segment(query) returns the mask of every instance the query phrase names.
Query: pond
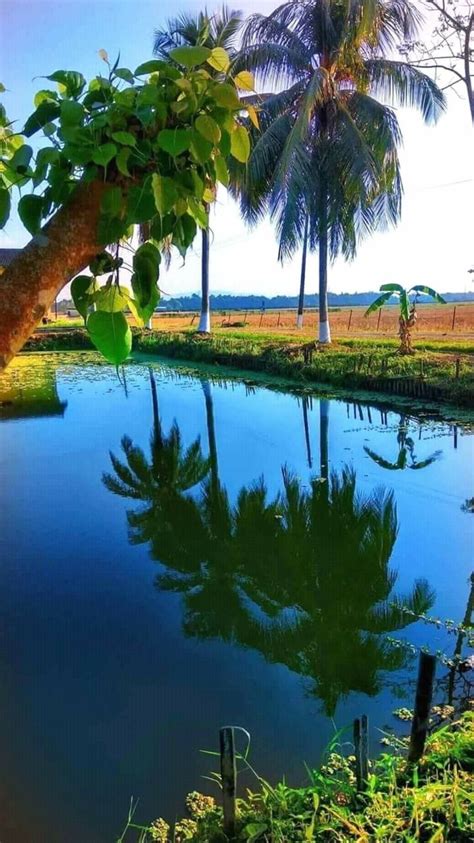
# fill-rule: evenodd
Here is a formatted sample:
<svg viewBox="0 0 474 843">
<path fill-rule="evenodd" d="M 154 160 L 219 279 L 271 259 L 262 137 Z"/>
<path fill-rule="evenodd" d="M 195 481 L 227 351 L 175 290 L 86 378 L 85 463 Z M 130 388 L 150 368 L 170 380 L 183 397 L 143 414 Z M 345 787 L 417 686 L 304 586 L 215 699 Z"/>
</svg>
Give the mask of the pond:
<svg viewBox="0 0 474 843">
<path fill-rule="evenodd" d="M 216 750 L 220 725 L 239 725 L 250 731 L 252 764 L 271 781 L 284 774 L 294 784 L 306 783 L 305 763 L 316 766 L 333 734 L 362 713 L 369 715 L 372 753 L 380 752 L 381 732 L 401 727 L 392 710 L 412 704 L 418 647 L 453 653 L 457 639 L 435 624 L 421 622 L 415 614 L 463 620 L 469 595 L 474 519 L 465 502 L 473 496 L 472 474 L 474 439 L 469 428 L 339 398 L 330 400 L 311 392 L 298 393 L 142 359 L 125 366 L 125 384 L 92 354 L 24 355 L 0 378 L 1 602 L 0 834 L 1 843 L 110 843 L 119 835 L 132 797 L 138 799 L 137 822 L 181 814 L 185 794 L 193 788 L 213 792 L 213 785 L 201 777 L 216 769 L 215 759 L 200 750 Z"/>
</svg>

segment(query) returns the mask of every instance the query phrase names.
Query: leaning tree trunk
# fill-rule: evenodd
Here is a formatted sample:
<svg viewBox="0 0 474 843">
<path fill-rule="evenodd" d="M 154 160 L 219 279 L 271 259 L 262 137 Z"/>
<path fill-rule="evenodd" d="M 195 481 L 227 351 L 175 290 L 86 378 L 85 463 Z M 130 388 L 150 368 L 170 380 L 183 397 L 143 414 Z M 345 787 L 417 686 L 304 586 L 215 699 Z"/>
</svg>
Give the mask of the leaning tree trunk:
<svg viewBox="0 0 474 843">
<path fill-rule="evenodd" d="M 202 251 L 201 274 L 201 312 L 198 330 L 199 333 L 211 333 L 210 316 L 209 278 L 209 227 L 202 229 Z"/>
<path fill-rule="evenodd" d="M 1 294 L 0 307 L 0 369 L 6 366 L 28 339 L 41 319 L 48 311 L 61 289 L 91 261 L 101 248 L 97 243 L 97 229 L 101 197 L 106 185 L 98 182 L 78 186 L 69 202 L 57 212 L 38 234 L 32 239 L 2 275 L 0 283 Z"/>
<path fill-rule="evenodd" d="M 305 221 L 304 235 L 300 282 L 297 319 L 296 325 L 300 330 L 303 326 L 304 304 L 306 268 L 308 237 L 309 219 L 307 215 Z"/>
<path fill-rule="evenodd" d="M 328 233 L 327 210 L 327 191 L 323 188 L 321 192 L 321 202 L 319 226 L 319 341 L 322 345 L 331 343 L 331 338 L 328 313 L 328 300 L 327 291 L 328 269 Z"/>
</svg>

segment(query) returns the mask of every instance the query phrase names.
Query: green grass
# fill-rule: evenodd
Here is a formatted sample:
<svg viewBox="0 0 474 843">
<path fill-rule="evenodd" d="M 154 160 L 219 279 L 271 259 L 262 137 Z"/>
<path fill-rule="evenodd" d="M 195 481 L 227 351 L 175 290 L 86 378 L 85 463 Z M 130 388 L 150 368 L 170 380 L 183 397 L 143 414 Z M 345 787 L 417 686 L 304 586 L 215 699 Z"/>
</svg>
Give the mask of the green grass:
<svg viewBox="0 0 474 843">
<path fill-rule="evenodd" d="M 370 768 L 368 786 L 363 794 L 357 792 L 353 756 L 343 754 L 337 737 L 329 749 L 321 769 L 307 769 L 307 784 L 303 787 L 291 787 L 284 781 L 273 786 L 258 776 L 246 757 L 239 756 L 238 761 L 248 786 L 245 796 L 237 801 L 236 841 L 251 843 L 292 843 L 296 841 L 331 841 L 335 843 L 381 841 L 396 843 L 473 841 L 474 835 L 474 712 L 466 712 L 456 723 L 450 722 L 433 733 L 428 740 L 425 756 L 417 767 L 410 768 L 402 755 L 384 753 Z M 176 822 L 173 829 L 161 818 L 147 827 L 134 823 L 133 810 L 118 843 L 135 840 L 180 843 L 186 839 L 195 843 L 222 843 L 228 839 L 222 832 L 222 809 L 212 797 L 193 792 L 186 799 L 187 817 Z M 210 775 L 219 785 L 219 775 Z M 401 744 L 405 755 L 405 740 Z"/>
<path fill-rule="evenodd" d="M 347 340 L 313 353 L 310 360 L 304 360 L 304 347 L 293 337 L 276 337 L 271 334 L 242 334 L 238 332 L 217 333 L 204 339 L 191 330 L 176 332 L 160 332 L 134 329 L 134 349 L 147 354 L 154 354 L 187 361 L 233 367 L 242 370 L 273 375 L 304 385 L 326 384 L 338 387 L 393 392 L 393 379 L 414 379 L 428 385 L 432 392 L 426 397 L 467 407 L 474 407 L 474 366 L 469 343 L 449 344 L 450 354 L 441 353 L 442 344 L 431 343 L 432 350 L 419 351 L 413 356 L 401 356 L 396 353 L 397 341 L 383 340 Z M 83 328 L 68 331 L 42 332 L 34 335 L 25 346 L 26 351 L 77 350 L 92 347 Z M 455 376 L 456 367 L 453 352 L 460 356 L 459 378 Z"/>
<path fill-rule="evenodd" d="M 140 331 L 136 333 L 135 348 L 141 351 L 185 360 L 216 364 L 276 375 L 302 383 L 316 383 L 363 389 L 389 390 L 391 380 L 398 378 L 419 378 L 439 392 L 439 399 L 467 406 L 474 406 L 474 371 L 471 358 L 467 355 L 462 358 L 458 378 L 455 377 L 456 367 L 452 357 L 434 352 L 420 352 L 413 356 L 400 356 L 394 347 L 365 342 L 360 345 L 349 346 L 341 344 L 313 353 L 311 360 L 305 361 L 303 351 L 297 343 L 260 335 L 219 334 L 203 339 L 191 333 L 164 333 Z"/>
</svg>

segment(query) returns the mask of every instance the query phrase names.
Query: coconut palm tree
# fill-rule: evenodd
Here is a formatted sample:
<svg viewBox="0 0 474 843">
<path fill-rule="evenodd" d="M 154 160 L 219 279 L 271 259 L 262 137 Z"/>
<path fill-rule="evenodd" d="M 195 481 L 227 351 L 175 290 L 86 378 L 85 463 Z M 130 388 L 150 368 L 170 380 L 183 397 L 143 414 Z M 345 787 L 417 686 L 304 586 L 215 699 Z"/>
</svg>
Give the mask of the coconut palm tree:
<svg viewBox="0 0 474 843">
<path fill-rule="evenodd" d="M 417 107 L 427 123 L 436 121 L 444 107 L 444 95 L 430 78 L 408 64 L 389 58 L 399 43 L 416 34 L 420 20 L 414 5 L 406 0 L 354 0 L 349 4 L 338 0 L 290 0 L 269 15 L 253 14 L 247 22 L 237 65 L 254 72 L 259 83 L 278 88 L 274 96 L 266 97 L 261 110 L 261 133 L 254 132 L 254 143 L 248 166 L 238 186 L 243 214 L 252 223 L 268 211 L 276 223 L 280 258 L 291 256 L 304 239 L 306 221 L 309 217 L 309 246 L 319 251 L 319 342 L 330 342 L 327 295 L 328 257 L 354 257 L 359 237 L 398 220 L 401 207 L 401 182 L 398 152 L 401 136 L 396 114 L 384 101 Z"/>
<path fill-rule="evenodd" d="M 365 314 L 367 316 L 379 309 L 394 295 L 399 299 L 400 312 L 399 319 L 400 354 L 413 354 L 415 353 L 411 343 L 411 333 L 417 321 L 417 315 L 416 306 L 419 294 L 424 294 L 430 296 L 435 301 L 442 304 L 446 304 L 445 299 L 432 288 L 426 285 L 414 285 L 406 291 L 400 284 L 392 283 L 381 285 L 380 290 L 383 293 L 370 305 Z M 415 294 L 414 298 L 410 302 L 410 296 L 411 292 Z"/>
<path fill-rule="evenodd" d="M 236 41 L 239 30 L 242 24 L 242 11 L 232 10 L 224 5 L 220 11 L 210 16 L 206 10 L 195 16 L 185 13 L 168 20 L 165 29 L 155 29 L 153 53 L 163 59 L 169 61 L 171 51 L 180 46 L 203 46 L 213 49 L 219 47 L 225 49 L 232 62 L 236 55 Z M 210 312 L 209 273 L 209 226 L 202 229 L 201 280 L 201 314 L 197 332 L 204 333 L 211 333 Z M 219 75 L 218 71 L 208 67 L 209 72 Z"/>
</svg>

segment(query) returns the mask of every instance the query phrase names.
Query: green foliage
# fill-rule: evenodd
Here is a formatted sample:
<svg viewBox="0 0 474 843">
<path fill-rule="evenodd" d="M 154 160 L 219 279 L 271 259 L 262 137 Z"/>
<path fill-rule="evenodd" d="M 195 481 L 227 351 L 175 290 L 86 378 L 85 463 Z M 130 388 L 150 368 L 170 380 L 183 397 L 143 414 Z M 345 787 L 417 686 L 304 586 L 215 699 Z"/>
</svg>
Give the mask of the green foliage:
<svg viewBox="0 0 474 843">
<path fill-rule="evenodd" d="M 442 346 L 433 346 L 433 353 L 418 351 L 417 357 L 403 357 L 396 353 L 396 342 L 389 343 L 371 340 L 343 341 L 324 353 L 315 353 L 310 363 L 305 361 L 302 349 L 292 336 L 287 338 L 270 333 L 266 335 L 226 330 L 225 335 L 217 334 L 204 343 L 196 339 L 193 332 L 140 334 L 136 340 L 137 347 L 144 352 L 160 354 L 174 358 L 204 362 L 271 374 L 290 379 L 306 386 L 317 383 L 368 390 L 389 391 L 393 378 L 419 378 L 421 364 L 423 364 L 424 382 L 438 389 L 440 401 L 448 401 L 468 407 L 474 407 L 474 373 L 470 358 L 465 364 L 458 379 L 453 378 L 455 362 L 442 352 Z M 413 407 L 414 399 L 400 397 L 392 392 L 391 401 Z M 472 352 L 472 343 L 465 348 L 461 345 L 447 348 L 455 353 Z"/>
<path fill-rule="evenodd" d="M 91 339 L 95 346 L 107 360 L 117 366 L 128 356 L 131 350 L 132 342 L 131 331 L 126 318 L 122 312 L 110 312 L 97 310 L 89 315 L 87 319 L 87 328 Z"/>
<path fill-rule="evenodd" d="M 409 771 L 403 758 L 385 754 L 371 765 L 367 793 L 357 793 L 354 773 L 355 757 L 342 755 L 337 737 L 328 749 L 324 763 L 320 769 L 308 770 L 310 783 L 305 787 L 291 787 L 284 780 L 273 785 L 257 774 L 244 755 L 238 755 L 239 766 L 257 782 L 256 789 L 247 788 L 245 797 L 237 800 L 236 841 L 248 843 L 291 843 L 322 840 L 332 843 L 383 841 L 390 843 L 418 841 L 469 843 L 474 837 L 474 817 L 473 765 L 474 759 L 474 716 L 472 712 L 463 714 L 460 720 L 436 731 L 428 740 L 426 754 L 415 773 Z M 142 841 L 190 840 L 194 843 L 217 843 L 224 840 L 222 810 L 218 799 L 194 792 L 186 798 L 187 818 L 177 821 L 173 829 L 161 817 L 148 826 L 136 825 L 130 815 L 124 834 L 135 829 Z M 216 773 L 213 777 L 220 783 L 220 777 Z"/>
<path fill-rule="evenodd" d="M 88 83 L 81 73 L 62 69 L 46 77 L 58 90 L 40 90 L 35 98 L 35 109 L 26 122 L 21 136 L 11 130 L 4 109 L 0 107 L 0 225 L 7 223 L 11 208 L 10 193 L 14 186 L 23 189 L 17 208 L 22 222 L 33 236 L 82 184 L 100 180 L 108 185 L 102 197 L 97 235 L 98 249 L 131 237 L 130 225 L 148 224 L 153 241 L 137 252 L 133 262 L 132 295 L 119 284 L 120 263 L 110 256 L 108 266 L 92 263 L 90 269 L 94 279 L 90 290 L 83 279 L 73 286 L 73 298 L 84 319 L 93 304 L 99 310 L 86 319 L 93 343 L 114 363 L 122 362 L 129 350 L 130 333 L 118 317 L 119 309 L 130 308 L 141 325 L 150 317 L 159 299 L 159 253 L 166 239 L 167 248 L 174 245 L 184 258 L 198 227 L 208 226 L 208 204 L 214 200 L 216 181 L 226 181 L 226 168 L 222 156 L 232 154 L 243 163 L 250 153 L 249 137 L 240 115 L 247 107 L 240 101 L 236 86 L 229 72 L 231 63 L 226 51 L 200 46 L 178 45 L 166 62 L 158 59 L 141 64 L 135 71 L 110 65 L 106 52 L 100 53 L 109 68 L 108 76 L 98 75 Z M 42 130 L 49 143 L 34 154 L 22 137 L 34 136 Z M 220 79 L 202 66 L 220 64 Z M 99 288 L 98 276 L 112 272 L 104 288 Z"/>
<path fill-rule="evenodd" d="M 410 293 L 416 293 L 415 300 L 419 294 L 424 294 L 429 296 L 439 303 L 446 304 L 446 300 L 431 287 L 424 285 L 416 285 L 406 290 L 399 284 L 392 283 L 382 284 L 379 290 L 383 293 L 366 309 L 365 316 L 367 316 L 381 308 L 393 295 L 398 296 L 400 304 L 400 311 L 402 316 L 407 320 L 409 315 L 409 299 Z"/>
</svg>

